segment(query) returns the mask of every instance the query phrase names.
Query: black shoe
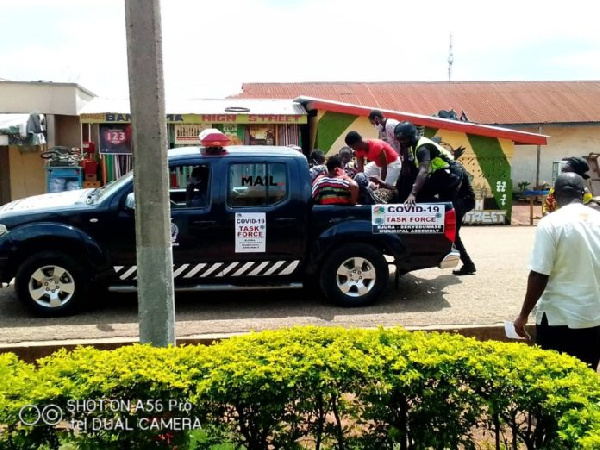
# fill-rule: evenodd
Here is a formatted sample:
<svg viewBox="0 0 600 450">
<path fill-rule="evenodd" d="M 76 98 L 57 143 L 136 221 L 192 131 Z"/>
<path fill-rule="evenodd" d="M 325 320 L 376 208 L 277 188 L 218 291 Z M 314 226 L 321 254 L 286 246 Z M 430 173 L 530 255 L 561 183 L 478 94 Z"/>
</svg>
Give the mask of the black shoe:
<svg viewBox="0 0 600 450">
<path fill-rule="evenodd" d="M 453 271 L 453 274 L 458 276 L 465 275 L 474 275 L 476 271 L 476 269 L 474 265 L 463 265 L 460 269 L 456 270 Z"/>
</svg>

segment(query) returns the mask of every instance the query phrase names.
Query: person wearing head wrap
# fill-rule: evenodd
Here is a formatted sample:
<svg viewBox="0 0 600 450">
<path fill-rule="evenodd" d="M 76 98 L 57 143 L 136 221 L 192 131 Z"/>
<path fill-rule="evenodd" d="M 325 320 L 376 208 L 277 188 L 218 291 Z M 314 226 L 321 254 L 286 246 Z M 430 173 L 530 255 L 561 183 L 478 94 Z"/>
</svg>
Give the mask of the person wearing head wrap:
<svg viewBox="0 0 600 450">
<path fill-rule="evenodd" d="M 338 155 L 341 159 L 344 167 L 343 168 L 346 174 L 352 178 L 357 174 L 357 170 L 353 161 L 353 152 L 351 148 L 346 145 L 339 150 Z"/>
<path fill-rule="evenodd" d="M 562 159 L 563 163 L 561 171 L 563 173 L 575 173 L 580 176 L 585 180 L 589 179 L 589 175 L 585 174 L 589 171 L 589 167 L 586 161 L 580 157 L 566 157 Z M 545 199 L 542 206 L 542 212 L 544 216 L 558 209 L 554 193 L 554 188 L 552 187 L 549 191 L 548 195 Z M 583 199 L 583 203 L 586 204 L 590 202 L 593 196 L 586 187 Z"/>
<path fill-rule="evenodd" d="M 328 171 L 325 165 L 326 159 L 324 153 L 320 149 L 315 149 L 311 154 L 309 164 L 311 176 L 311 180 L 314 181 L 318 176 L 327 174 Z"/>
</svg>

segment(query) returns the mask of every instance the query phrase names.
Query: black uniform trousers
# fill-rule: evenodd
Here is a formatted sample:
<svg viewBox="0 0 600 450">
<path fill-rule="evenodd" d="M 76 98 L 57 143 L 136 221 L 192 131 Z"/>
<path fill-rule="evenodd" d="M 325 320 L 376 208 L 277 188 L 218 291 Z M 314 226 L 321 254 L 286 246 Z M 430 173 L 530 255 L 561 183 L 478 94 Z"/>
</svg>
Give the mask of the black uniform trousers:
<svg viewBox="0 0 600 450">
<path fill-rule="evenodd" d="M 536 343 L 546 350 L 554 350 L 574 356 L 590 366 L 593 370 L 597 370 L 600 359 L 600 326 L 579 329 L 575 329 L 564 326 L 549 325 L 546 315 L 544 313 L 541 324 L 536 326 Z"/>
<path fill-rule="evenodd" d="M 473 209 L 475 204 L 475 199 L 474 192 L 469 180 L 467 171 L 457 162 L 452 162 L 449 170 L 439 169 L 428 177 L 426 182 L 417 200 L 421 202 L 435 201 L 437 196 L 438 201 L 449 201 L 453 204 L 456 214 L 456 232 L 455 247 L 459 251 L 461 262 L 468 267 L 474 267 L 474 264 L 465 247 L 460 236 L 460 231 L 465 214 Z"/>
</svg>

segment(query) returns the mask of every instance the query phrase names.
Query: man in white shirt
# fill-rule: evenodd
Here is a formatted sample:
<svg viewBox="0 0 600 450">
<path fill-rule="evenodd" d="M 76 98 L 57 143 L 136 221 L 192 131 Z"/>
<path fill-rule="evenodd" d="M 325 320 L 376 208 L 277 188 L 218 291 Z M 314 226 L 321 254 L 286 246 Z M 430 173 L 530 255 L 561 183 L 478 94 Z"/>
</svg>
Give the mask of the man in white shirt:
<svg viewBox="0 0 600 450">
<path fill-rule="evenodd" d="M 543 218 L 539 221 L 532 255 L 525 299 L 520 313 L 514 323 L 517 333 L 523 337 L 529 337 L 525 330 L 529 314 L 537 302 L 536 323 L 536 343 L 545 349 L 552 349 L 575 356 L 596 370 L 600 359 L 600 212 L 581 204 L 585 190 L 583 179 L 575 173 L 563 173 L 556 178 L 555 195 L 559 210 Z"/>
<path fill-rule="evenodd" d="M 368 118 L 371 124 L 375 127 L 379 134 L 378 138 L 385 140 L 388 144 L 392 146 L 397 153 L 402 157 L 400 143 L 394 138 L 394 128 L 400 123 L 398 120 L 384 117 L 382 112 L 378 110 L 372 110 L 369 114 Z M 402 160 L 402 164 L 406 161 Z"/>
</svg>

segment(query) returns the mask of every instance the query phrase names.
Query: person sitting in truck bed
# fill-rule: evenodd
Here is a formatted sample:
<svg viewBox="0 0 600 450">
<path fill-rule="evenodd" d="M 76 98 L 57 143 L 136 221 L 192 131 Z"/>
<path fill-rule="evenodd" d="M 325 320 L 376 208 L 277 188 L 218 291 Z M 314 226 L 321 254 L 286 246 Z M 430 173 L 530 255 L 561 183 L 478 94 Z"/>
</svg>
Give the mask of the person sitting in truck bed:
<svg viewBox="0 0 600 450">
<path fill-rule="evenodd" d="M 352 178 L 357 174 L 357 170 L 353 161 L 353 152 L 351 148 L 346 145 L 339 150 L 338 155 L 342 162 L 345 173 Z"/>
<path fill-rule="evenodd" d="M 323 152 L 319 149 L 315 149 L 311 154 L 309 163 L 311 176 L 311 180 L 314 181 L 318 176 L 327 174 L 327 169 L 325 165 L 326 158 Z"/>
<path fill-rule="evenodd" d="M 355 205 L 357 201 L 359 189 L 357 183 L 349 177 L 343 171 L 343 165 L 341 159 L 337 156 L 332 156 L 327 160 L 326 165 L 328 172 L 326 175 L 322 175 L 315 179 L 312 188 L 312 198 L 315 204 L 328 205 Z"/>
</svg>

